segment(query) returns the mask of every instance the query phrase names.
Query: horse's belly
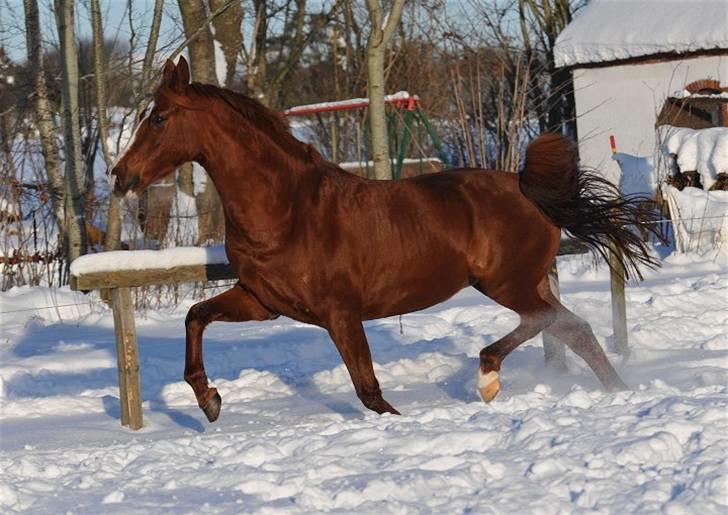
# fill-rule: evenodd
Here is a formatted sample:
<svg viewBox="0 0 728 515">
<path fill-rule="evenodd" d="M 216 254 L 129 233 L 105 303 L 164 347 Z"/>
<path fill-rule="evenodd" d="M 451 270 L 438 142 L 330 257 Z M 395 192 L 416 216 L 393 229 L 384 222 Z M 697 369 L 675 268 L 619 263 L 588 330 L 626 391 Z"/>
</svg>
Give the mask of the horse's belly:
<svg viewBox="0 0 728 515">
<path fill-rule="evenodd" d="M 379 280 L 366 289 L 365 297 L 363 301 L 363 318 L 367 320 L 407 313 L 424 309 L 444 301 L 448 299 L 464 288 L 471 284 L 465 267 L 453 266 L 424 276 L 406 273 L 384 280 Z"/>
</svg>

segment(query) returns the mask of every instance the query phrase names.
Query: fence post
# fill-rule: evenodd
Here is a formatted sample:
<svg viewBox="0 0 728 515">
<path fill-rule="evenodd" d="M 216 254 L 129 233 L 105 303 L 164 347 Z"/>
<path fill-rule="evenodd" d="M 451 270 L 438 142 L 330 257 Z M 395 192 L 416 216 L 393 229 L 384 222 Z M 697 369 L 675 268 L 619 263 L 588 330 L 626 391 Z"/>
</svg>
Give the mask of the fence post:
<svg viewBox="0 0 728 515">
<path fill-rule="evenodd" d="M 565 347 L 564 343 L 546 330 L 542 334 L 544 351 L 545 364 L 558 370 L 566 370 L 565 353 Z M 560 300 L 560 293 L 558 273 L 556 260 L 555 258 L 548 272 L 549 285 L 553 295 Z"/>
<path fill-rule="evenodd" d="M 625 281 L 625 274 L 620 251 L 610 246 L 609 257 L 610 269 L 611 304 L 612 308 L 613 337 L 614 345 L 616 352 L 625 357 L 629 356 L 629 349 L 626 316 Z"/>
<path fill-rule="evenodd" d="M 130 287 L 111 288 L 111 298 L 114 321 L 120 392 L 121 422 L 124 426 L 128 425 L 132 429 L 139 429 L 143 425 L 139 366 L 134 317 L 134 310 L 131 300 Z"/>
</svg>

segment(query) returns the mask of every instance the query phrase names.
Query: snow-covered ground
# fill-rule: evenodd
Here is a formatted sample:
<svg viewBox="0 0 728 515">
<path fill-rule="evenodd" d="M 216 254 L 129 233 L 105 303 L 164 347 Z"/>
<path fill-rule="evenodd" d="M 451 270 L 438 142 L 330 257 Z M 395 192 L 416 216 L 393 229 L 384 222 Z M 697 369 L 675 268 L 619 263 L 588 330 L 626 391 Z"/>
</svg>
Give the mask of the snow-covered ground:
<svg viewBox="0 0 728 515">
<path fill-rule="evenodd" d="M 0 294 L 0 512 L 65 513 L 311 513 L 323 511 L 369 513 L 727 513 L 728 509 L 728 263 L 692 256 L 671 255 L 662 269 L 626 289 L 631 355 L 624 363 L 613 353 L 608 354 L 633 391 L 605 393 L 582 361 L 569 353 L 567 375 L 544 369 L 540 337 L 520 347 L 505 362 L 501 395 L 487 406 L 474 393 L 478 351 L 514 327 L 516 316 L 469 289 L 444 304 L 402 319 L 392 318 L 366 324 L 385 396 L 404 416 L 378 416 L 361 408 L 333 345 L 323 330 L 283 319 L 263 323 L 213 324 L 206 333 L 206 370 L 224 398 L 219 422 L 209 425 L 182 378 L 185 310 L 189 305 L 137 315 L 145 425 L 138 433 L 120 427 L 111 312 L 93 300 L 71 291 L 21 288 Z M 606 268 L 594 269 L 588 257 L 572 256 L 559 262 L 564 302 L 590 321 L 600 342 L 611 350 L 610 302 Z"/>
</svg>

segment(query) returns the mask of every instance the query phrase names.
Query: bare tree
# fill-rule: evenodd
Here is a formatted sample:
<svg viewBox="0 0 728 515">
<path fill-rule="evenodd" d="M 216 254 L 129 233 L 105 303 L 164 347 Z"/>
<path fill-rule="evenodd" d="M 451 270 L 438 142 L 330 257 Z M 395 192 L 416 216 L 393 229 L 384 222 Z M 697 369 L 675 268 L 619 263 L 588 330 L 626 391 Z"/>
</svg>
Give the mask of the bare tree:
<svg viewBox="0 0 728 515">
<path fill-rule="evenodd" d="M 54 111 L 51 106 L 46 82 L 44 58 L 40 30 L 39 12 L 37 0 L 24 0 L 26 38 L 28 62 L 33 72 L 34 104 L 35 123 L 38 129 L 45 169 L 48 189 L 55 219 L 60 231 L 64 233 L 64 193 L 63 178 L 59 163 L 58 152 L 55 140 L 56 129 L 53 118 Z"/>
<path fill-rule="evenodd" d="M 106 109 L 107 101 L 106 76 L 106 59 L 104 45 L 104 37 L 101 10 L 99 0 L 90 0 L 90 8 L 92 23 L 92 31 L 94 63 L 94 81 L 96 97 L 97 126 L 103 157 L 107 167 L 111 166 L 112 161 L 108 145 L 108 121 Z M 107 215 L 107 225 L 104 242 L 104 250 L 117 250 L 120 245 L 121 223 L 121 209 L 119 198 L 112 194 L 109 197 L 109 203 Z"/>
<path fill-rule="evenodd" d="M 214 38 L 220 43 L 223 52 L 226 65 L 226 70 L 225 77 L 221 79 L 224 83 L 225 87 L 231 88 L 235 79 L 236 67 L 242 44 L 242 25 L 243 15 L 242 2 L 234 2 L 212 21 L 215 32 Z M 210 10 L 214 12 L 223 7 L 227 0 L 209 0 L 210 4 Z"/>
<path fill-rule="evenodd" d="M 146 189 L 140 200 L 140 215 L 143 219 L 143 229 L 145 241 L 162 242 L 168 233 L 171 211 L 176 193 L 176 187 L 173 175 L 169 175 L 160 180 L 154 187 Z M 158 42 L 163 10 L 164 0 L 155 0 L 153 16 L 142 68 L 140 86 L 141 95 L 145 97 L 150 94 L 154 84 L 150 79 L 152 75 L 152 70 Z"/>
<path fill-rule="evenodd" d="M 199 82 L 213 84 L 218 84 L 215 68 L 214 40 L 208 19 L 207 8 L 204 0 L 178 0 L 179 7 L 186 36 L 190 39 L 188 46 L 191 68 L 192 79 Z"/>
<path fill-rule="evenodd" d="M 378 179 L 391 179 L 391 162 L 389 156 L 386 117 L 384 100 L 386 83 L 384 70 L 385 58 L 385 51 L 400 20 L 403 7 L 405 0 L 393 0 L 391 9 L 386 18 L 384 17 L 383 8 L 378 0 L 367 0 L 367 4 L 371 26 L 367 49 L 368 91 L 369 101 L 369 118 L 371 137 L 371 150 L 373 158 L 374 176 Z"/>
<path fill-rule="evenodd" d="M 243 40 L 241 49 L 245 73 L 245 85 L 247 94 L 274 108 L 282 108 L 291 98 L 298 99 L 297 93 L 303 85 L 297 81 L 296 73 L 300 71 L 305 52 L 324 38 L 324 30 L 334 18 L 338 5 L 344 0 L 336 0 L 327 8 L 328 2 L 320 2 L 320 11 L 313 12 L 305 0 L 253 0 L 253 18 L 251 26 Z"/>
<path fill-rule="evenodd" d="M 217 84 L 217 80 L 215 64 L 214 41 L 209 25 L 212 20 L 208 16 L 206 6 L 203 0 L 179 0 L 180 11 L 182 15 L 185 32 L 189 41 L 189 50 L 192 80 L 199 82 L 213 84 Z M 224 234 L 224 217 L 219 196 L 211 180 L 207 177 L 203 188 L 195 194 L 193 178 L 193 167 L 187 163 L 180 171 L 180 184 L 182 191 L 194 197 L 197 210 L 198 222 L 198 239 L 200 244 L 210 241 L 222 241 Z"/>
<path fill-rule="evenodd" d="M 79 85 L 78 58 L 76 39 L 74 29 L 74 0 L 54 0 L 55 15 L 58 29 L 62 58 L 62 87 L 65 171 L 64 192 L 64 226 L 65 230 L 64 249 L 68 264 L 74 259 L 87 252 L 87 236 L 85 224 L 85 209 L 84 188 L 85 176 L 81 156 L 81 139 L 79 121 L 79 107 L 78 103 Z"/>
<path fill-rule="evenodd" d="M 155 0 L 153 15 L 147 46 L 143 62 L 141 78 L 141 91 L 146 94 L 151 89 L 150 78 L 154 62 L 154 57 L 156 53 L 163 11 L 164 0 Z"/>
<path fill-rule="evenodd" d="M 571 21 L 573 13 L 584 3 L 567 0 L 518 0 L 518 11 L 524 49 L 531 66 L 530 90 L 532 95 L 534 109 L 538 117 L 541 131 L 565 131 L 576 139 L 576 116 L 572 77 L 569 70 L 556 67 L 553 52 L 557 37 Z M 545 89 L 541 84 L 544 74 L 548 77 Z"/>
</svg>

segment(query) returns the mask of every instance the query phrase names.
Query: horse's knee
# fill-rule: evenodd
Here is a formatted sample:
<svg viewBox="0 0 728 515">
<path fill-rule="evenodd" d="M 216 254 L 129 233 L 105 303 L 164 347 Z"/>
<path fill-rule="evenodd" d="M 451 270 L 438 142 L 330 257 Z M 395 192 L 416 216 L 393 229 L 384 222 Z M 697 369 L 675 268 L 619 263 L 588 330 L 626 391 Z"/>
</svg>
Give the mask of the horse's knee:
<svg viewBox="0 0 728 515">
<path fill-rule="evenodd" d="M 557 311 L 552 306 L 529 317 L 528 322 L 533 328 L 537 332 L 552 326 L 557 321 L 558 317 Z"/>
<path fill-rule="evenodd" d="M 210 322 L 208 314 L 203 303 L 198 303 L 194 305 L 189 309 L 185 319 L 185 326 L 188 331 L 195 331 L 204 329 Z"/>
<path fill-rule="evenodd" d="M 556 322 L 563 329 L 579 334 L 594 335 L 590 324 L 585 320 L 571 313 L 568 313 L 563 316 L 559 316 Z"/>
</svg>

